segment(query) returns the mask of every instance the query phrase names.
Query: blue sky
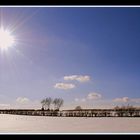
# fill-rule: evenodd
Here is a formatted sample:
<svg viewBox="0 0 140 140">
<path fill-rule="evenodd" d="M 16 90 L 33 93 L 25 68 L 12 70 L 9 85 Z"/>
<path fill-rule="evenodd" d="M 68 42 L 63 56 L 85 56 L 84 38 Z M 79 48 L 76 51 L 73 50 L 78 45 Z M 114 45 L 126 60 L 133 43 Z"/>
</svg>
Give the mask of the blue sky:
<svg viewBox="0 0 140 140">
<path fill-rule="evenodd" d="M 24 103 L 24 100 L 30 103 L 31 107 L 37 107 L 32 103 L 35 102 L 38 107 L 40 106 L 39 101 L 45 97 L 60 97 L 65 100 L 64 107 L 73 107 L 77 105 L 83 105 L 83 107 L 104 107 L 114 105 L 130 104 L 139 105 L 140 99 L 139 95 L 140 91 L 140 43 L 139 39 L 140 37 L 140 8 L 127 8 L 111 8 L 83 7 L 78 8 L 66 7 L 26 8 L 4 8 L 0 7 L 1 19 L 0 23 L 16 37 L 16 44 L 7 50 L 7 51 L 0 54 L 0 102 L 4 107 L 4 104 L 9 104 L 13 107 L 19 101 L 17 107 L 21 107 L 21 102 Z M 63 79 L 67 75 L 69 80 Z M 71 88 L 70 84 L 75 86 Z M 87 75 L 89 79 L 85 79 Z M 67 89 L 63 88 L 67 85 Z"/>
</svg>

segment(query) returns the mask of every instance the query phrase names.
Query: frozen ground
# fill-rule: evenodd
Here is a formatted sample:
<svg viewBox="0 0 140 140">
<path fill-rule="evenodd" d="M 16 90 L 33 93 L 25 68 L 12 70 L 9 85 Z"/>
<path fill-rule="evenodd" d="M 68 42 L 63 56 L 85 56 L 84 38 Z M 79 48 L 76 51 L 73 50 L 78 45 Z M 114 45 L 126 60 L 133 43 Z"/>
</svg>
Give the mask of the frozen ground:
<svg viewBox="0 0 140 140">
<path fill-rule="evenodd" d="M 77 117 L 54 117 L 34 116 L 30 116 L 12 115 L 0 114 L 0 133 L 140 133 L 140 118 L 122 118 L 114 117 L 116 118 L 110 117 L 93 118 Z"/>
</svg>

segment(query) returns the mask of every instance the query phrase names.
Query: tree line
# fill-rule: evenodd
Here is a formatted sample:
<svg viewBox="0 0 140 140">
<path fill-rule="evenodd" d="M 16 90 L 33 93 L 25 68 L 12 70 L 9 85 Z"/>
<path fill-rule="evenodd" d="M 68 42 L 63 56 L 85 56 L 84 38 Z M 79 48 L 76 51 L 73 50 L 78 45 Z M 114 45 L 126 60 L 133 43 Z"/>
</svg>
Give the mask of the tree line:
<svg viewBox="0 0 140 140">
<path fill-rule="evenodd" d="M 60 108 L 60 106 L 61 108 L 64 102 L 65 101 L 61 98 L 57 98 L 53 99 L 50 97 L 46 98 L 41 100 L 42 107 L 42 110 L 50 110 L 51 103 L 54 107 L 54 110 L 59 110 Z"/>
<path fill-rule="evenodd" d="M 114 109 L 118 111 L 121 110 L 119 111 L 124 110 L 133 110 L 140 109 L 138 107 L 134 107 L 134 106 L 127 104 L 129 105 L 123 106 L 125 105 L 121 106 L 115 106 Z"/>
<path fill-rule="evenodd" d="M 134 116 L 139 116 L 139 113 L 136 111 L 140 109 L 139 107 L 135 107 L 131 105 L 126 105 L 128 106 L 117 106 L 114 108 L 116 112 L 118 115 L 118 116 L 122 117 L 123 116 L 131 116 L 136 115 Z"/>
</svg>

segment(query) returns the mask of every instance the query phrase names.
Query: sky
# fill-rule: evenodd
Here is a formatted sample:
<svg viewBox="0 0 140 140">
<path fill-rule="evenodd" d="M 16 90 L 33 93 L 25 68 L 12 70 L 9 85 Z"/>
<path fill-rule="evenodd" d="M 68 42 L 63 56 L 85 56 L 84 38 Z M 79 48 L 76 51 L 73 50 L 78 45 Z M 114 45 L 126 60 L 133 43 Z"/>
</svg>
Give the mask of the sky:
<svg viewBox="0 0 140 140">
<path fill-rule="evenodd" d="M 15 37 L 15 44 L 6 50 L 0 52 L 0 107 L 3 108 L 41 108 L 40 100 L 47 97 L 56 98 L 64 98 L 64 103 L 63 108 L 75 108 L 78 104 L 84 108 L 110 108 L 116 105 L 130 105 L 140 106 L 140 52 L 140 7 L 7 7 L 0 7 L 0 28 L 4 27 L 7 30 Z"/>
</svg>

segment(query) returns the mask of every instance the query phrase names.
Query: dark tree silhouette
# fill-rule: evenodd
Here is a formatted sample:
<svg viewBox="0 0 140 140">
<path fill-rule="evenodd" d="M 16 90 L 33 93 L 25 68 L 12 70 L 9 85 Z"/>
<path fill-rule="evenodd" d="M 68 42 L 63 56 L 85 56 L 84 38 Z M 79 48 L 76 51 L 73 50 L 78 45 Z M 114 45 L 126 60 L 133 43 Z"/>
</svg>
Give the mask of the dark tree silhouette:
<svg viewBox="0 0 140 140">
<path fill-rule="evenodd" d="M 42 106 L 42 110 L 44 110 L 45 104 L 45 100 L 44 98 L 41 102 Z"/>
<path fill-rule="evenodd" d="M 62 98 L 55 98 L 53 102 L 54 106 L 54 107 L 55 110 L 59 110 L 62 105 L 63 105 L 64 101 Z"/>
<path fill-rule="evenodd" d="M 81 106 L 77 106 L 76 105 L 75 110 L 82 110 L 82 107 Z"/>
<path fill-rule="evenodd" d="M 50 106 L 52 102 L 52 98 L 48 97 L 50 98 L 46 98 L 45 101 L 45 105 L 46 109 L 50 110 Z"/>
</svg>

